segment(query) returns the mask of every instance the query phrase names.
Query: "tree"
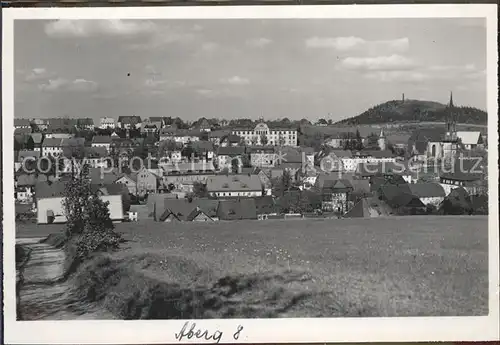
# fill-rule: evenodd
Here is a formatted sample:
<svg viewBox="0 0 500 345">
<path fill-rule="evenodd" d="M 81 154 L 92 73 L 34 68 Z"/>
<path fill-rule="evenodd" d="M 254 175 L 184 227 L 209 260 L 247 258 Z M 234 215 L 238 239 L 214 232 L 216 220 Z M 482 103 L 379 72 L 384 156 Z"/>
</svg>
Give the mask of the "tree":
<svg viewBox="0 0 500 345">
<path fill-rule="evenodd" d="M 268 143 L 268 139 L 266 135 L 267 134 L 261 134 L 260 141 L 263 146 L 266 146 Z"/>
<path fill-rule="evenodd" d="M 193 187 L 193 192 L 194 196 L 201 198 L 204 198 L 208 196 L 208 194 L 207 189 L 205 184 L 200 182 L 194 182 Z"/>
<path fill-rule="evenodd" d="M 237 157 L 236 157 L 231 160 L 231 172 L 235 174 L 238 174 L 240 171 L 240 159 Z"/>
<path fill-rule="evenodd" d="M 332 119 L 329 119 L 327 122 L 328 125 L 332 125 L 333 123 Z"/>
<path fill-rule="evenodd" d="M 68 238 L 83 232 L 85 227 L 86 212 L 86 208 L 92 194 L 91 189 L 90 180 L 84 178 L 82 173 L 75 176 L 65 185 L 65 189 L 63 195 L 63 206 L 67 220 L 66 227 L 66 234 Z"/>
<path fill-rule="evenodd" d="M 257 136 L 253 136 L 251 140 L 251 142 L 252 146 L 253 146 L 257 145 L 258 141 L 258 137 Z"/>
<path fill-rule="evenodd" d="M 360 134 L 359 129 L 357 129 L 356 132 L 355 144 L 354 148 L 357 150 L 362 150 L 363 148 L 363 143 L 362 138 Z"/>
<path fill-rule="evenodd" d="M 319 119 L 317 123 L 320 125 L 327 125 L 328 123 L 325 119 L 321 118 L 322 119 Z"/>
<path fill-rule="evenodd" d="M 283 146 L 285 143 L 285 139 L 283 135 L 280 135 L 278 140 L 278 144 L 279 146 Z"/>
<path fill-rule="evenodd" d="M 275 195 L 279 196 L 283 196 L 287 190 L 288 192 L 292 186 L 292 177 L 289 171 L 288 170 L 284 170 L 282 176 L 281 176 L 274 178 L 271 182 L 273 193 Z"/>
</svg>

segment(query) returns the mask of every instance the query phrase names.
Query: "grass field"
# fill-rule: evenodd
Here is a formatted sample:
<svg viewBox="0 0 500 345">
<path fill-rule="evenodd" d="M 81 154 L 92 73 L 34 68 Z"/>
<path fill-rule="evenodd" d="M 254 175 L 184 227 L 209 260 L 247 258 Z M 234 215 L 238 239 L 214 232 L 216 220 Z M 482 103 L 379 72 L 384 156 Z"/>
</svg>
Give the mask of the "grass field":
<svg viewBox="0 0 500 345">
<path fill-rule="evenodd" d="M 136 298 L 133 290 L 149 289 L 144 281 L 148 279 L 155 281 L 151 289 L 157 291 L 159 282 L 167 284 L 167 289 L 177 296 L 182 291 L 194 290 L 205 303 L 201 314 L 196 314 L 192 309 L 182 309 L 191 317 L 291 317 L 484 315 L 488 313 L 487 217 L 426 217 L 397 217 L 372 219 L 261 221 L 169 224 L 157 223 L 151 221 L 118 224 L 117 229 L 129 240 L 124 249 L 103 260 L 90 264 L 90 271 L 96 272 L 103 267 L 113 266 L 113 272 L 120 272 L 121 277 L 108 284 L 101 278 L 112 276 L 109 272 L 98 278 L 80 275 L 80 286 L 100 285 L 103 303 L 110 309 L 116 308 L 116 300 Z M 183 317 L 179 314 L 167 315 L 152 311 L 140 315 L 121 310 L 117 312 L 130 318 L 156 318 Z"/>
</svg>

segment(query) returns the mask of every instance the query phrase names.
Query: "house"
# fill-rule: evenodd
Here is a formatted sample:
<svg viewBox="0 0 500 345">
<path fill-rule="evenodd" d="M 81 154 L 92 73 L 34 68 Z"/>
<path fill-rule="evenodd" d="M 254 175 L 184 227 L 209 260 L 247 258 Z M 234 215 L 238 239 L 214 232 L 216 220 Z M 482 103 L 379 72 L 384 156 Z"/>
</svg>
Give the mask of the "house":
<svg viewBox="0 0 500 345">
<path fill-rule="evenodd" d="M 346 157 L 342 158 L 343 169 L 346 171 L 356 171 L 359 164 L 375 163 L 373 164 L 381 163 L 396 162 L 396 158 L 392 152 L 388 150 L 363 150 L 359 151 L 353 151 L 351 157 Z"/>
<path fill-rule="evenodd" d="M 42 156 L 47 157 L 58 157 L 62 155 L 63 153 L 62 139 L 50 138 L 45 138 L 42 144 Z"/>
<path fill-rule="evenodd" d="M 24 150 L 22 150 L 18 152 L 18 162 L 22 164 L 26 159 L 33 161 L 37 161 L 40 157 L 40 152 L 38 151 Z"/>
<path fill-rule="evenodd" d="M 94 136 L 92 140 L 91 147 L 95 148 L 97 147 L 101 147 L 105 148 L 108 153 L 110 152 L 112 140 L 111 136 Z"/>
<path fill-rule="evenodd" d="M 160 163 L 159 166 L 163 170 L 163 174 L 168 175 L 180 175 L 187 174 L 187 175 L 200 173 L 207 174 L 212 174 L 216 171 L 212 161 L 192 161 L 190 162 L 176 162 Z"/>
<path fill-rule="evenodd" d="M 125 186 L 128 190 L 129 194 L 135 195 L 139 194 L 137 186 L 138 185 L 137 180 L 137 174 L 122 174 L 121 176 L 114 180 L 114 183 L 121 184 Z"/>
<path fill-rule="evenodd" d="M 321 188 L 322 202 L 322 210 L 328 212 L 336 212 L 342 214 L 346 212 L 350 207 L 349 196 L 354 190 L 354 189 L 350 181 L 346 179 L 339 179 L 337 180 L 325 180 Z"/>
<path fill-rule="evenodd" d="M 443 201 L 446 195 L 444 189 L 440 184 L 436 183 L 416 183 L 412 184 L 408 184 L 410 190 L 413 195 L 419 198 L 421 202 L 425 205 L 432 205 L 438 207 Z"/>
<path fill-rule="evenodd" d="M 369 178 L 370 192 L 372 193 L 377 192 L 380 187 L 388 184 L 392 185 L 401 186 L 405 186 L 408 184 L 405 180 L 401 175 L 376 175 Z"/>
<path fill-rule="evenodd" d="M 22 174 L 17 177 L 15 185 L 15 198 L 17 202 L 22 203 L 32 203 L 35 190 L 36 178 L 35 174 Z"/>
<path fill-rule="evenodd" d="M 30 120 L 26 119 L 20 119 L 14 118 L 14 128 L 17 129 L 31 129 L 31 125 Z"/>
<path fill-rule="evenodd" d="M 373 198 L 369 197 L 362 198 L 343 216 L 346 218 L 372 218 L 381 216 L 380 212 L 378 211 L 376 206 L 373 202 Z"/>
<path fill-rule="evenodd" d="M 45 133 L 45 138 L 56 139 L 69 139 L 74 137 L 74 135 L 70 133 L 62 133 L 52 132 L 49 132 Z"/>
<path fill-rule="evenodd" d="M 245 153 L 245 147 L 241 146 L 222 146 L 218 148 L 217 154 L 217 158 L 218 168 L 221 170 L 225 168 L 231 169 L 233 159 L 239 159 L 238 163 L 240 167 L 243 165 L 241 158 Z"/>
<path fill-rule="evenodd" d="M 103 168 L 107 169 L 110 162 L 107 158 L 108 152 L 105 147 L 84 147 L 84 153 L 85 157 L 84 162 L 89 165 L 90 168 Z"/>
<path fill-rule="evenodd" d="M 262 196 L 262 187 L 261 182 L 257 175 L 218 175 L 207 179 L 207 192 L 214 197 L 253 197 Z"/>
<path fill-rule="evenodd" d="M 383 176 L 396 174 L 400 175 L 404 175 L 406 169 L 405 165 L 399 162 L 376 162 L 374 163 L 359 163 L 356 169 L 355 173 L 359 178 L 364 179 L 368 179 L 371 177 L 378 175 L 383 175 Z"/>
<path fill-rule="evenodd" d="M 23 135 L 28 136 L 32 133 L 32 129 L 30 128 L 15 128 L 14 131 L 14 135 Z"/>
<path fill-rule="evenodd" d="M 264 192 L 264 195 L 269 195 L 269 197 L 272 193 L 272 183 L 270 175 L 270 172 L 266 172 L 266 171 L 262 169 L 258 169 L 257 174 Z"/>
<path fill-rule="evenodd" d="M 214 158 L 214 148 L 212 143 L 207 141 L 196 141 L 191 144 L 193 146 L 191 146 L 194 152 L 197 157 L 203 160 L 213 160 Z"/>
<path fill-rule="evenodd" d="M 191 142 L 200 141 L 200 131 L 190 130 L 178 129 L 174 126 L 171 127 L 166 127 L 161 129 L 160 134 L 160 141 L 169 140 L 185 145 Z"/>
<path fill-rule="evenodd" d="M 202 132 L 210 132 L 211 130 L 211 126 L 207 119 L 203 118 L 199 123 L 198 122 L 197 129 Z"/>
<path fill-rule="evenodd" d="M 458 159 L 453 161 L 451 166 L 442 170 L 439 174 L 439 182 L 444 189 L 447 196 L 453 188 L 462 187 L 471 195 L 480 194 L 484 194 L 486 190 L 484 185 L 486 177 L 484 173 L 485 167 L 477 163 L 482 163 L 475 160 Z"/>
<path fill-rule="evenodd" d="M 140 116 L 119 116 L 117 123 L 117 127 L 119 128 L 126 129 L 140 129 L 142 124 L 142 121 Z"/>
<path fill-rule="evenodd" d="M 149 117 L 144 120 L 142 124 L 141 131 L 143 133 L 156 133 L 160 131 L 163 127 L 163 118 L 159 117 Z"/>
<path fill-rule="evenodd" d="M 72 129 L 76 127 L 77 123 L 77 119 L 63 118 L 51 118 L 49 119 L 48 120 L 48 126 L 47 130 L 52 133 L 70 133 Z"/>
<path fill-rule="evenodd" d="M 43 136 L 42 133 L 32 133 L 31 136 L 31 138 L 33 142 L 33 149 L 38 152 L 41 153 L 42 147 Z"/>
<path fill-rule="evenodd" d="M 229 135 L 222 136 L 220 139 L 220 146 L 223 147 L 239 146 L 241 143 L 243 139 L 243 138 L 238 135 L 233 134 L 229 134 Z"/>
<path fill-rule="evenodd" d="M 146 168 L 142 168 L 141 170 L 137 172 L 137 194 L 143 194 L 156 193 L 161 184 L 161 177 L 155 174 Z"/>
<path fill-rule="evenodd" d="M 262 145 L 293 146 L 297 146 L 298 138 L 298 132 L 296 127 L 276 127 L 270 128 L 265 122 L 260 122 L 253 128 L 236 128 L 232 130 L 232 134 L 238 135 L 245 141 L 247 145 Z"/>
<path fill-rule="evenodd" d="M 228 130 L 212 130 L 214 131 L 210 131 L 208 135 L 208 140 L 213 143 L 213 144 L 218 146 L 222 144 L 221 143 L 222 138 L 227 137 L 230 133 L 230 131 Z M 238 138 L 238 142 L 239 144 L 239 140 Z"/>
<path fill-rule="evenodd" d="M 94 128 L 95 128 L 93 119 L 89 118 L 79 118 L 78 120 L 77 118 L 77 123 L 76 125 L 78 129 L 85 130 L 94 130 Z"/>
<path fill-rule="evenodd" d="M 379 199 L 383 201 L 392 208 L 392 212 L 398 214 L 414 214 L 421 213 L 425 212 L 426 205 L 421 201 L 419 197 L 413 195 L 410 189 L 408 184 L 404 185 L 398 185 L 386 184 L 381 186 L 378 191 Z"/>
<path fill-rule="evenodd" d="M 99 128 L 102 129 L 113 129 L 116 127 L 115 120 L 114 118 L 108 117 L 104 117 L 100 119 L 100 123 Z"/>
<path fill-rule="evenodd" d="M 40 224 L 65 223 L 67 220 L 63 203 L 64 199 L 63 195 L 65 186 L 64 182 L 54 182 L 50 184 L 43 182 L 41 183 L 37 183 L 35 187 L 37 210 L 37 223 Z M 122 196 L 121 194 L 117 195 L 106 195 L 100 196 L 101 200 L 109 203 L 108 208 L 112 221 L 122 221 L 124 217 L 123 213 Z"/>
<path fill-rule="evenodd" d="M 254 220 L 258 219 L 256 206 L 254 198 L 250 198 L 246 199 L 220 200 L 217 212 L 218 218 L 221 220 Z"/>
<path fill-rule="evenodd" d="M 246 148 L 246 153 L 250 155 L 250 164 L 252 167 L 267 168 L 272 167 L 276 165 L 276 155 L 274 146 L 253 146 Z"/>
<path fill-rule="evenodd" d="M 155 220 L 162 222 L 195 221 L 214 221 L 218 220 L 218 216 L 217 211 L 219 203 L 219 200 L 199 199 L 195 199 L 191 200 L 187 199 L 174 199 L 166 198 L 156 203 L 155 210 Z"/>
<path fill-rule="evenodd" d="M 457 131 L 456 133 L 457 137 L 462 145 L 466 150 L 470 150 L 480 147 L 478 148 L 484 147 L 484 141 L 482 135 L 480 131 Z"/>
</svg>

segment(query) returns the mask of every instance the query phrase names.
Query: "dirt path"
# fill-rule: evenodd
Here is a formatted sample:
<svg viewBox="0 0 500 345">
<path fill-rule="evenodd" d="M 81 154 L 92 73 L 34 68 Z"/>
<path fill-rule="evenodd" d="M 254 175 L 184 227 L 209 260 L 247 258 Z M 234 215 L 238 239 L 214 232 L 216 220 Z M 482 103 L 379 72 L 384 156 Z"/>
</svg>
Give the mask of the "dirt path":
<svg viewBox="0 0 500 345">
<path fill-rule="evenodd" d="M 21 319 L 26 320 L 53 320 L 96 319 L 109 319 L 113 318 L 111 314 L 92 305 L 82 303 L 76 300 L 71 295 L 68 281 L 57 283 L 57 280 L 62 277 L 63 273 L 65 256 L 63 251 L 44 243 L 38 243 L 42 238 L 23 238 L 17 239 L 17 243 L 24 245 L 31 250 L 30 257 L 22 272 L 24 280 L 20 291 Z"/>
</svg>

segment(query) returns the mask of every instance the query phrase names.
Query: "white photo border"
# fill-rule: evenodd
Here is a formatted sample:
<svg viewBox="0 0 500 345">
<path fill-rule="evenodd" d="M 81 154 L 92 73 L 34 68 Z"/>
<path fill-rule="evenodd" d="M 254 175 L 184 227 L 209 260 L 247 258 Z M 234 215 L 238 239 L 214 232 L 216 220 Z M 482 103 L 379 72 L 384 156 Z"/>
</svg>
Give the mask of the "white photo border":
<svg viewBox="0 0 500 345">
<path fill-rule="evenodd" d="M 15 270 L 15 229 L 13 157 L 14 79 L 14 20 L 25 19 L 231 19 L 355 18 L 485 18 L 487 26 L 487 88 L 488 140 L 493 148 L 498 142 L 498 101 L 497 4 L 440 4 L 435 5 L 391 5 L 253 6 L 124 7 L 102 8 L 7 8 L 2 10 L 3 38 L 2 84 L 3 128 L 3 195 L 4 217 L 3 224 L 4 264 L 4 318 L 5 344 L 141 344 L 180 343 L 174 337 L 186 321 L 180 320 L 126 321 L 16 321 Z M 288 343 L 373 342 L 482 341 L 499 340 L 499 251 L 498 202 L 498 150 L 489 149 L 489 180 L 489 315 L 480 317 L 405 317 L 383 318 L 320 318 L 274 319 L 229 319 L 195 320 L 201 328 L 225 332 L 220 343 Z M 239 324 L 245 327 L 238 340 L 233 339 L 232 335 Z M 181 343 L 197 343 L 201 340 L 191 339 Z"/>
</svg>

